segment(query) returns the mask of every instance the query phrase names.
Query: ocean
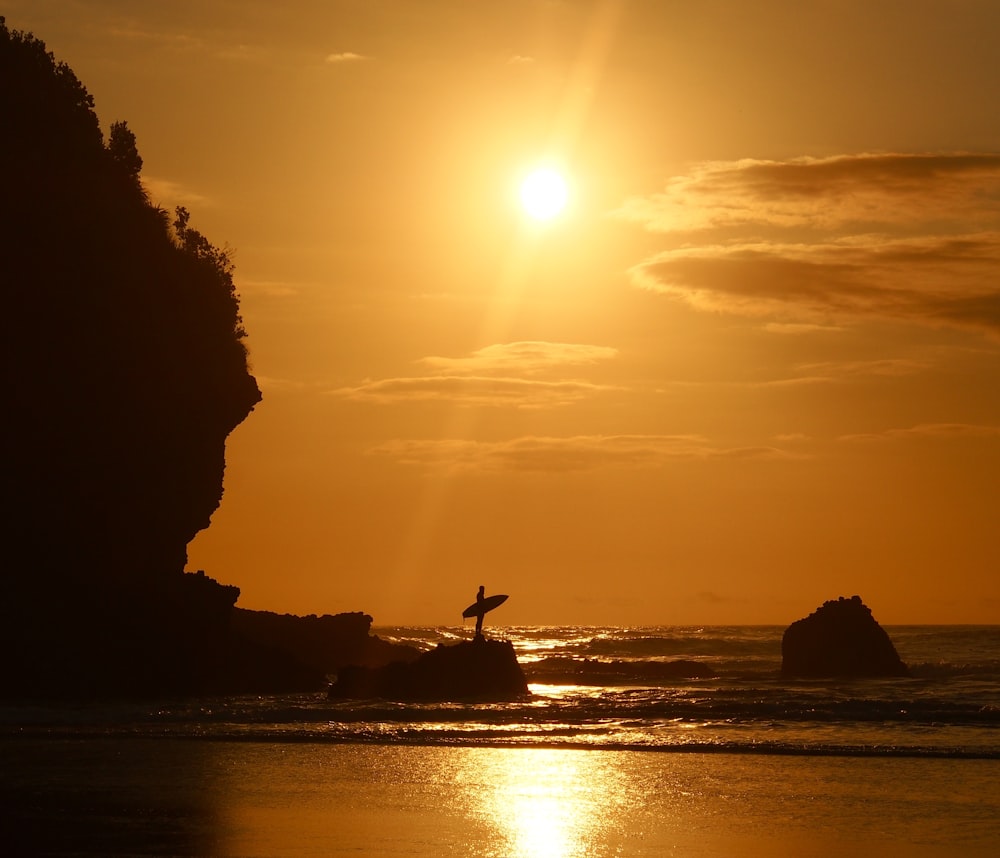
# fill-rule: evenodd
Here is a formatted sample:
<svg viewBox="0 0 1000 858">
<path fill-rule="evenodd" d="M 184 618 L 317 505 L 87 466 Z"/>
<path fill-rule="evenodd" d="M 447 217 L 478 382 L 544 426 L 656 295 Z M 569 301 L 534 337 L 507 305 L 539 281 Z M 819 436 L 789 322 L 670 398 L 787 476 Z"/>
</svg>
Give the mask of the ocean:
<svg viewBox="0 0 1000 858">
<path fill-rule="evenodd" d="M 0 710 L 0 729 L 27 735 L 115 735 L 256 740 L 477 746 L 534 746 L 684 752 L 881 755 L 1000 759 L 1000 626 L 895 626 L 886 629 L 913 677 L 878 680 L 788 680 L 780 677 L 782 626 L 620 627 L 487 627 L 490 636 L 510 640 L 529 680 L 530 699 L 494 704 L 454 703 L 333 702 L 320 693 L 137 704 L 17 707 Z M 425 649 L 470 638 L 470 628 L 393 628 L 374 629 L 380 638 Z M 671 662 L 689 662 L 692 673 L 712 673 L 705 678 L 676 678 Z"/>
<path fill-rule="evenodd" d="M 1000 626 L 886 626 L 911 678 L 860 681 L 792 680 L 780 678 L 782 627 L 486 627 L 488 635 L 512 641 L 529 680 L 530 699 L 495 704 L 328 701 L 324 693 L 120 704 L 8 705 L 0 708 L 0 854 L 246 856 L 477 856 L 481 858 L 572 858 L 579 856 L 773 856 L 896 855 L 959 858 L 1000 855 Z M 380 638 L 427 648 L 472 636 L 469 628 L 376 628 Z M 680 679 L 670 664 L 688 662 Z"/>
</svg>

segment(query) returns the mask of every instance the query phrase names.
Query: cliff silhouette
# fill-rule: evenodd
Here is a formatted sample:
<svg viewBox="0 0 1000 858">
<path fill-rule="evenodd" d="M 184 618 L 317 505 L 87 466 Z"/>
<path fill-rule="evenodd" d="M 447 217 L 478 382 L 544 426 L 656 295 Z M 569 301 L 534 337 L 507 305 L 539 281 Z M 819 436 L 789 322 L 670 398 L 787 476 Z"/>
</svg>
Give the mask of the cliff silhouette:
<svg viewBox="0 0 1000 858">
<path fill-rule="evenodd" d="M 0 368 L 5 417 L 0 423 L 3 476 L 0 491 L 4 589 L 0 607 L 0 694 L 83 694 L 194 693 L 218 688 L 235 657 L 229 626 L 239 589 L 184 572 L 187 544 L 208 522 L 221 501 L 227 437 L 262 398 L 249 370 L 231 257 L 191 227 L 188 211 L 167 212 L 150 202 L 140 180 L 142 160 L 128 123 L 116 121 L 105 141 L 90 94 L 67 65 L 56 60 L 33 35 L 9 30 L 0 16 L 0 162 L 5 166 L 0 201 Z M 305 682 L 309 671 L 281 656 L 272 671 Z"/>
</svg>

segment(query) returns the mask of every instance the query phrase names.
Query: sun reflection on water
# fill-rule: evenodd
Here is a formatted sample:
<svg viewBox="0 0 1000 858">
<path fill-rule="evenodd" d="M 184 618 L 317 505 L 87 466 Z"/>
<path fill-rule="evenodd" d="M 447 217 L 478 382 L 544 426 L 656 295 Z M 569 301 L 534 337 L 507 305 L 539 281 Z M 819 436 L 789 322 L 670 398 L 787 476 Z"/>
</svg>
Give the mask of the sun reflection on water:
<svg viewBox="0 0 1000 858">
<path fill-rule="evenodd" d="M 476 770 L 464 772 L 462 779 L 475 780 L 480 787 L 469 794 L 474 804 L 468 809 L 494 833 L 493 845 L 480 854 L 498 858 L 572 858 L 593 854 L 594 845 L 612 835 L 624 803 L 624 788 L 620 774 L 610 761 L 614 756 L 567 749 L 520 748 L 515 751 L 500 749 L 477 749 L 465 759 Z"/>
</svg>

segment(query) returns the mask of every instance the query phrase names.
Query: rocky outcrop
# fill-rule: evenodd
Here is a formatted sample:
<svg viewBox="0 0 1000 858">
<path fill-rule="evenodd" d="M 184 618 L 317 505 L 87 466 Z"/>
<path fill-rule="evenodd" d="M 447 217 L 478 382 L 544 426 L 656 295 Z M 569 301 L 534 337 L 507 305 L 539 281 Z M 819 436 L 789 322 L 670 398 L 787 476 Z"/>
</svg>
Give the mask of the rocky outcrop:
<svg viewBox="0 0 1000 858">
<path fill-rule="evenodd" d="M 235 608 L 230 624 L 233 633 L 259 646 L 285 652 L 321 675 L 337 673 L 347 665 L 378 667 L 397 661 L 405 662 L 414 661 L 420 651 L 412 647 L 391 643 L 371 634 L 372 617 L 362 612 L 339 613 L 335 615 L 313 615 L 301 616 Z"/>
<path fill-rule="evenodd" d="M 874 618 L 859 596 L 855 595 L 849 599 L 843 597 L 826 602 L 809 616 L 793 623 L 785 631 L 782 641 L 782 675 L 786 677 L 809 678 L 842 677 L 848 678 L 899 677 L 910 675 L 907 666 L 901 661 L 889 636 Z"/>
<path fill-rule="evenodd" d="M 351 666 L 342 669 L 328 692 L 331 699 L 356 699 L 379 698 L 403 701 L 438 701 L 461 700 L 496 701 L 514 699 L 528 695 L 527 683 L 511 642 L 492 640 L 480 637 L 454 645 L 440 645 L 409 663 L 397 662 L 378 668 Z"/>
</svg>

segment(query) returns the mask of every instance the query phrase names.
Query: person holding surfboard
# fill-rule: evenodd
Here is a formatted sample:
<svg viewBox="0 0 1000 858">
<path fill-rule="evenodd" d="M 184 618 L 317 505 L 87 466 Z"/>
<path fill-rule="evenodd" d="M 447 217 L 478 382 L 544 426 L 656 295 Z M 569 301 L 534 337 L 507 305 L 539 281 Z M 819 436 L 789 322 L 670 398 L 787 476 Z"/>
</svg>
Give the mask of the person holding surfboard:
<svg viewBox="0 0 1000 858">
<path fill-rule="evenodd" d="M 483 606 L 485 600 L 484 585 L 480 585 L 477 593 L 476 602 L 477 607 L 476 624 L 476 636 L 482 636 L 482 629 L 485 613 Z"/>
<path fill-rule="evenodd" d="M 476 617 L 476 630 L 475 634 L 476 638 L 483 637 L 482 632 L 483 620 L 486 613 L 494 609 L 507 600 L 508 595 L 495 595 L 486 597 L 484 585 L 480 585 L 476 598 L 476 601 L 463 611 L 463 618 Z"/>
</svg>

